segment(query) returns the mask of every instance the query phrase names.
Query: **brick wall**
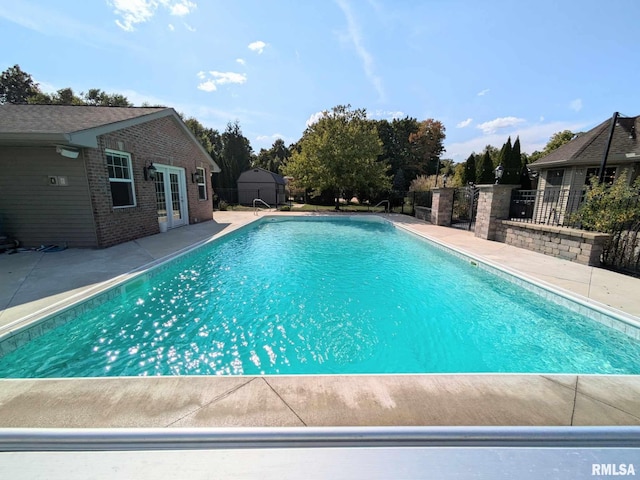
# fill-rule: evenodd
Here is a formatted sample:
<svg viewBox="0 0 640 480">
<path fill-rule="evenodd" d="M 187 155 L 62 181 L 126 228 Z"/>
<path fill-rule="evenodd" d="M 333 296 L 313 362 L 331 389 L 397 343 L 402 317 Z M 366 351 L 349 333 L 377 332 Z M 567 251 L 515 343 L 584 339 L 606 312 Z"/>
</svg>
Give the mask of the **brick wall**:
<svg viewBox="0 0 640 480">
<path fill-rule="evenodd" d="M 207 200 L 199 200 L 197 184 L 191 182 L 191 175 L 197 167 L 205 168 L 207 180 L 211 172 L 211 167 L 198 148 L 172 117 L 165 117 L 110 133 L 99 137 L 99 147 L 95 149 L 85 149 L 85 159 L 98 240 L 98 247 L 102 248 L 153 234 L 159 233 L 154 182 L 143 178 L 143 168 L 151 162 L 185 168 L 189 223 L 196 223 L 212 219 L 211 187 L 207 181 Z M 105 152 L 106 148 L 125 152 L 131 155 L 135 187 L 136 207 L 113 208 Z"/>
<path fill-rule="evenodd" d="M 572 261 L 577 263 L 596 266 L 600 265 L 600 258 L 604 244 L 609 237 L 608 234 L 544 225 L 523 223 L 506 220 L 496 220 L 495 240 L 500 242 Z"/>
</svg>

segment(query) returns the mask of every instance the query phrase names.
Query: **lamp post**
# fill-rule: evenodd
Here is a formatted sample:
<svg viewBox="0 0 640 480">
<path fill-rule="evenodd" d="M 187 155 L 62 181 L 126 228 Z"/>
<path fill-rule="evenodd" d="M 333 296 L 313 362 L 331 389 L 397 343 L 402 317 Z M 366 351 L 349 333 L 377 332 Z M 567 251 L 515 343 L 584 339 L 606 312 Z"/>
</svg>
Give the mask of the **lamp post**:
<svg viewBox="0 0 640 480">
<path fill-rule="evenodd" d="M 495 184 L 498 184 L 500 180 L 503 176 L 504 172 L 504 168 L 501 163 L 500 165 L 498 165 L 494 171 L 495 180 Z"/>
</svg>

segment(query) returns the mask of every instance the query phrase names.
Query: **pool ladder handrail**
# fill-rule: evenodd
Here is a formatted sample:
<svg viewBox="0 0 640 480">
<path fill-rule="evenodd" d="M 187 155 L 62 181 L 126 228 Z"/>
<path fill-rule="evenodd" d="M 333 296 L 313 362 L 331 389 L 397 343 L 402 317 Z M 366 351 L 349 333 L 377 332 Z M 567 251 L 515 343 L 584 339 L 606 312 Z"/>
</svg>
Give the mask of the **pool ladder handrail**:
<svg viewBox="0 0 640 480">
<path fill-rule="evenodd" d="M 269 209 L 271 209 L 271 206 L 260 198 L 254 198 L 253 201 L 254 215 L 258 215 L 258 212 L 260 208 L 256 206 L 256 202 L 259 202 L 266 206 Z"/>
<path fill-rule="evenodd" d="M 373 207 L 374 209 L 381 205 L 386 203 L 385 211 L 383 212 L 387 213 L 390 212 L 390 201 L 388 200 L 383 200 L 377 204 Z"/>
</svg>

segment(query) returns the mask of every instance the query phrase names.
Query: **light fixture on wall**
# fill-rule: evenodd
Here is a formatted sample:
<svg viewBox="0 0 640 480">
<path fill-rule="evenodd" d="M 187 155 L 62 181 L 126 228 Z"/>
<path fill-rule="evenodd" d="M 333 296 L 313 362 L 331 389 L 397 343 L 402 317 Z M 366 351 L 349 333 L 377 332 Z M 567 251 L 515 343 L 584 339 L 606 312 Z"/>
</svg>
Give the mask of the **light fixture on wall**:
<svg viewBox="0 0 640 480">
<path fill-rule="evenodd" d="M 57 153 L 64 157 L 71 158 L 73 159 L 78 158 L 79 154 L 79 150 L 75 148 L 66 146 L 56 146 L 56 153 Z"/>
<path fill-rule="evenodd" d="M 204 183 L 205 181 L 204 174 L 204 170 L 201 174 L 197 169 L 194 173 L 193 171 L 191 175 L 192 181 L 192 183 Z"/>
<path fill-rule="evenodd" d="M 495 184 L 498 184 L 500 179 L 503 177 L 504 172 L 504 168 L 501 163 L 500 165 L 498 165 L 494 171 L 495 180 Z"/>
<path fill-rule="evenodd" d="M 148 165 L 143 168 L 144 179 L 147 180 L 155 180 L 157 171 L 156 167 L 154 166 L 152 162 Z"/>
</svg>

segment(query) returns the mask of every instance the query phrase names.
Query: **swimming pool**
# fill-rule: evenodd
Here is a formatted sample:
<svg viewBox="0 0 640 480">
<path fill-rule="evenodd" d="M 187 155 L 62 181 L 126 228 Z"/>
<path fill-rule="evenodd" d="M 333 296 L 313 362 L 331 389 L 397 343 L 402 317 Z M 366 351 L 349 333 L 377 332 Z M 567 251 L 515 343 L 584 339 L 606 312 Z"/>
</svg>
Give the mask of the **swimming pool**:
<svg viewBox="0 0 640 480">
<path fill-rule="evenodd" d="M 358 218 L 295 217 L 264 220 L 203 247 L 165 267 L 146 282 L 133 282 L 111 299 L 0 358 L 0 377 L 67 377 L 74 376 L 377 373 L 511 372 L 516 373 L 640 373 L 640 347 L 637 340 L 556 303 L 552 296 L 542 297 L 465 259 L 450 254 L 375 217 Z"/>
</svg>

